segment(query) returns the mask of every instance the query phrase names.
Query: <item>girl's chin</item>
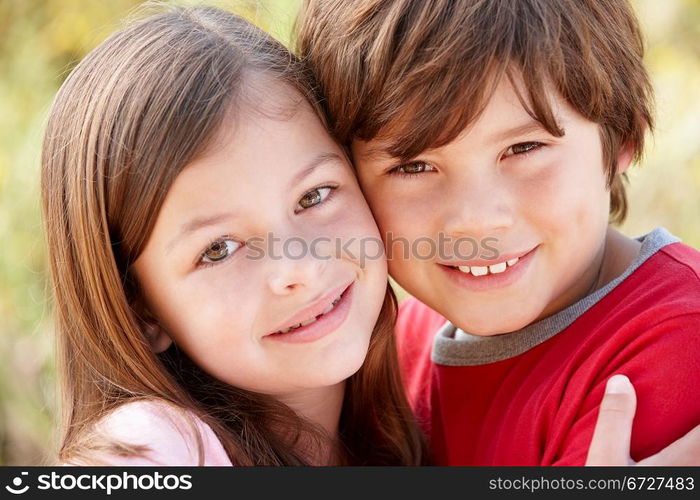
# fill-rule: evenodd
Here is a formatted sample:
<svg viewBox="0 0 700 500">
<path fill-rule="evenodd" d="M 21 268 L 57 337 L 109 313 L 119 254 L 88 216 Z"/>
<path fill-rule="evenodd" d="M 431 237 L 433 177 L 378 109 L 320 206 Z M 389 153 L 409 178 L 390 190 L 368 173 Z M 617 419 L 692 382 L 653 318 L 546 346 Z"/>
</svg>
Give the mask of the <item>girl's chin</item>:
<svg viewBox="0 0 700 500">
<path fill-rule="evenodd" d="M 318 370 L 313 374 L 309 374 L 311 384 L 320 387 L 335 385 L 346 380 L 359 371 L 365 361 L 367 353 L 367 349 L 358 349 L 353 352 L 346 350 L 338 357 L 328 356 L 322 363 Z"/>
</svg>

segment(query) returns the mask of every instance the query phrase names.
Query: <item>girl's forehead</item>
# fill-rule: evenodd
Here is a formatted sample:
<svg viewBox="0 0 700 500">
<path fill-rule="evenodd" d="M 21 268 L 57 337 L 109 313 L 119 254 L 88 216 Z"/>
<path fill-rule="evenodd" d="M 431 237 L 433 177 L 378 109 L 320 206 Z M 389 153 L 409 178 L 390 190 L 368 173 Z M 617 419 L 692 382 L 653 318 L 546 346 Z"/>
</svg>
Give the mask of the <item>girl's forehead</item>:
<svg viewBox="0 0 700 500">
<path fill-rule="evenodd" d="M 294 119 L 312 109 L 305 97 L 288 83 L 268 76 L 252 76 L 246 78 L 244 83 L 228 103 L 226 110 L 211 139 L 200 154 L 206 155 L 230 142 L 233 134 L 241 128 L 252 124 L 260 126 L 272 121 L 286 123 L 292 126 Z"/>
</svg>

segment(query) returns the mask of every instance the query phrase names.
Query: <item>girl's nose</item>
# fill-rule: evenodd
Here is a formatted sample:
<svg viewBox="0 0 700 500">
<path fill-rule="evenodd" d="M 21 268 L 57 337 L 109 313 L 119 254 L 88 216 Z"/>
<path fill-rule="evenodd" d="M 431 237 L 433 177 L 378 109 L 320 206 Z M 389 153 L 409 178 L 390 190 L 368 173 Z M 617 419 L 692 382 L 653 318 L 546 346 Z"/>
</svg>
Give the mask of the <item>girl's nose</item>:
<svg viewBox="0 0 700 500">
<path fill-rule="evenodd" d="M 307 241 L 297 240 L 284 245 L 280 254 L 269 257 L 269 272 L 267 280 L 271 292 L 277 295 L 286 295 L 309 287 L 313 288 L 318 286 L 318 282 L 323 275 L 328 260 L 310 251 L 310 246 Z"/>
</svg>

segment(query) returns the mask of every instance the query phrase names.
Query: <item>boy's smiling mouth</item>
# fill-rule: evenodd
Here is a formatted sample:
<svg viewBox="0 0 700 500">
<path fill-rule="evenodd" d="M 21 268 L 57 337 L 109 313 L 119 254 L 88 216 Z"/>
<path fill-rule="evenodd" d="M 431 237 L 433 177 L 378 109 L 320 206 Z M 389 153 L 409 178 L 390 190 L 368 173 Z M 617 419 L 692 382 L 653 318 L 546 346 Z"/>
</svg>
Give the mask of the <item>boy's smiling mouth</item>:
<svg viewBox="0 0 700 500">
<path fill-rule="evenodd" d="M 500 274 L 506 271 L 506 269 L 517 264 L 519 260 L 519 256 L 515 258 L 511 259 L 486 266 L 469 266 L 465 265 L 455 266 L 449 266 L 467 274 L 471 274 L 475 276 L 484 276 L 490 274 Z"/>
<path fill-rule="evenodd" d="M 516 282 L 526 271 L 539 246 L 538 245 L 527 251 L 501 255 L 499 261 L 487 260 L 475 260 L 455 262 L 444 261 L 438 263 L 451 279 L 455 281 L 458 285 L 478 291 L 506 286 Z"/>
</svg>

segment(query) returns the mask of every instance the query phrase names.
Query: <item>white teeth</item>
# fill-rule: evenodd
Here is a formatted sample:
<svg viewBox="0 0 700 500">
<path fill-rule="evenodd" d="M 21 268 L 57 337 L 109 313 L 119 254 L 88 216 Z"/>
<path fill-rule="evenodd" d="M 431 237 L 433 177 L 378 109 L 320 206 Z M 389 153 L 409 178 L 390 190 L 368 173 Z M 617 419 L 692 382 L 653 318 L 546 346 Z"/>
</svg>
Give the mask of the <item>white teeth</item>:
<svg viewBox="0 0 700 500">
<path fill-rule="evenodd" d="M 470 267 L 471 273 L 475 276 L 483 276 L 488 274 L 488 267 L 486 266 L 472 266 Z"/>
<path fill-rule="evenodd" d="M 340 296 L 331 303 L 331 304 L 318 315 L 294 326 L 281 330 L 275 333 L 281 333 L 283 334 L 301 327 L 306 326 L 313 323 L 318 320 L 318 318 L 330 312 L 340 300 L 341 298 Z"/>
<path fill-rule="evenodd" d="M 519 258 L 516 258 L 488 266 L 459 266 L 455 268 L 462 272 L 467 274 L 471 273 L 475 276 L 484 276 L 490 274 L 499 274 L 505 272 L 508 267 L 512 267 L 519 262 Z"/>
<path fill-rule="evenodd" d="M 506 262 L 502 262 L 497 264 L 491 265 L 489 267 L 489 272 L 493 274 L 497 274 L 505 272 L 505 271 L 507 267 Z"/>
</svg>

